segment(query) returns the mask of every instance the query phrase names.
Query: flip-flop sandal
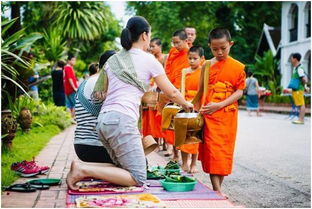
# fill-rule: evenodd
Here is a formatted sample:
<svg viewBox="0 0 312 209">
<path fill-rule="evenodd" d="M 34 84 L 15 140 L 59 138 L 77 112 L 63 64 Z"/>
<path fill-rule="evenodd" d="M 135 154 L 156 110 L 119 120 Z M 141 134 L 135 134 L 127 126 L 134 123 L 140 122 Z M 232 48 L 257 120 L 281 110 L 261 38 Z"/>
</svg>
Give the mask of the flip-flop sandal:
<svg viewBox="0 0 312 209">
<path fill-rule="evenodd" d="M 51 185 L 49 186 L 57 185 L 61 184 L 61 179 L 51 178 L 43 178 L 41 179 L 36 179 L 28 181 L 29 184 L 34 185 Z"/>
<path fill-rule="evenodd" d="M 35 192 L 36 190 L 37 189 L 33 187 L 32 188 L 30 184 L 26 183 L 24 184 L 15 184 L 8 186 L 10 187 L 5 188 L 5 191 L 23 192 Z"/>
</svg>

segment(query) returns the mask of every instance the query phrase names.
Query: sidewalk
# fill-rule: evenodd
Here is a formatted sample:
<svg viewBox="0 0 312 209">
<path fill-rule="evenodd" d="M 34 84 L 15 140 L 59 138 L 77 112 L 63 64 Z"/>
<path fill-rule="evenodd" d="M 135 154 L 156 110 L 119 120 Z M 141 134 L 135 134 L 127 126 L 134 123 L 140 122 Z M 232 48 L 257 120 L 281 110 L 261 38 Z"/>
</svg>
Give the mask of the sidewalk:
<svg viewBox="0 0 312 209">
<path fill-rule="evenodd" d="M 30 193 L 8 192 L 2 192 L 1 199 L 1 207 L 4 208 L 65 208 L 67 187 L 65 179 L 70 167 L 71 161 L 77 157 L 74 151 L 73 142 L 75 126 L 71 126 L 56 136 L 52 138 L 45 148 L 40 153 L 36 158 L 39 165 L 46 165 L 52 167 L 48 175 L 39 175 L 38 178 L 62 178 L 62 184 L 58 186 L 52 186 L 47 190 L 38 190 L 35 192 Z M 165 201 L 167 207 L 172 207 L 177 208 L 182 207 L 186 208 L 195 207 L 225 208 L 230 208 L 237 207 L 227 200 L 199 200 L 195 201 Z M 164 165 L 167 163 L 165 159 L 157 153 L 153 152 L 148 157 L 149 164 L 154 165 Z M 33 178 L 20 178 L 14 183 L 23 183 Z"/>
<path fill-rule="evenodd" d="M 267 112 L 283 114 L 290 114 L 292 110 L 292 108 L 291 107 L 279 106 L 271 106 L 266 104 L 262 107 L 260 107 L 260 111 L 263 112 Z M 310 116 L 311 114 L 311 108 L 306 106 L 305 114 L 306 116 Z M 241 110 L 246 110 L 246 105 L 240 105 L 239 108 Z"/>
</svg>

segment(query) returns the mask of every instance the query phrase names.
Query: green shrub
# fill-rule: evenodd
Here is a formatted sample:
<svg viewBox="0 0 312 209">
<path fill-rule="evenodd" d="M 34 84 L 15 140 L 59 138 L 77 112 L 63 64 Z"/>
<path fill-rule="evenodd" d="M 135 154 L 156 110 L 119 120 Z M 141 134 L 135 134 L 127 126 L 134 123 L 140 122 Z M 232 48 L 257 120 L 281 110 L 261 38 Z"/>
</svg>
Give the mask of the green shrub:
<svg viewBox="0 0 312 209">
<path fill-rule="evenodd" d="M 52 78 L 49 78 L 38 85 L 39 97 L 43 102 L 48 103 L 53 103 L 52 83 Z M 45 68 L 40 71 L 40 76 L 46 76 L 51 75 L 51 68 Z"/>
<path fill-rule="evenodd" d="M 76 74 L 77 79 L 83 77 L 83 73 L 86 71 L 88 71 L 88 69 L 86 68 L 88 68 L 87 64 L 83 61 L 79 59 L 78 58 L 74 67 L 74 70 Z"/>
<path fill-rule="evenodd" d="M 65 107 L 58 107 L 51 103 L 47 105 L 46 105 L 41 101 L 34 100 L 28 96 L 22 95 L 16 99 L 15 103 L 10 102 L 10 108 L 14 117 L 17 118 L 22 108 L 25 107 L 29 109 L 32 114 L 33 118 L 33 119 L 32 127 L 39 126 L 41 127 L 49 125 L 54 125 L 58 126 L 62 130 L 71 125 L 71 117 L 69 112 L 67 112 Z"/>
<path fill-rule="evenodd" d="M 38 114 L 39 116 L 34 118 L 33 123 L 33 125 L 44 126 L 50 125 L 54 125 L 58 126 L 62 130 L 71 125 L 71 117 L 69 112 L 67 112 L 65 107 L 59 107 L 52 104 L 49 104 L 43 107 L 38 110 Z"/>
<path fill-rule="evenodd" d="M 287 96 L 275 95 L 272 95 L 268 96 L 265 100 L 265 102 L 270 103 L 278 103 L 289 104 L 291 103 L 290 99 L 291 98 Z"/>
</svg>

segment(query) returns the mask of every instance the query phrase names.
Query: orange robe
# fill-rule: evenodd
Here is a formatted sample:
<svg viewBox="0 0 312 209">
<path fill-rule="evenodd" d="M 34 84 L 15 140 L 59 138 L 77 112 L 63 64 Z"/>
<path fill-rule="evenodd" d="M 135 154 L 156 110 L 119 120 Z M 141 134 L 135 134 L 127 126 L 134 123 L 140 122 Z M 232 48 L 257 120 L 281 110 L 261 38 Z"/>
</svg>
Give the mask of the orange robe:
<svg viewBox="0 0 312 209">
<path fill-rule="evenodd" d="M 161 130 L 161 115 L 157 114 L 157 110 L 151 107 L 150 107 L 147 109 L 142 111 L 142 132 L 143 136 L 151 135 L 155 138 L 162 138 L 163 136 L 163 134 Z"/>
<path fill-rule="evenodd" d="M 180 88 L 181 78 L 181 74 L 183 69 L 189 67 L 188 58 L 188 49 L 185 49 L 180 51 L 178 50 L 174 47 L 172 47 L 169 52 L 168 57 L 166 62 L 165 71 L 168 78 L 173 85 L 178 89 Z M 168 130 L 164 131 L 165 135 L 164 136 L 166 142 L 170 144 L 174 144 L 174 131 Z"/>
<path fill-rule="evenodd" d="M 198 90 L 199 82 L 200 80 L 201 68 L 199 68 L 196 70 L 186 74 L 185 81 L 185 99 L 188 101 L 192 101 L 195 96 Z M 177 148 L 184 152 L 192 154 L 198 154 L 199 145 L 198 143 L 196 144 L 186 144 L 179 147 Z"/>
<path fill-rule="evenodd" d="M 210 115 L 206 114 L 204 116 L 205 121 L 204 130 L 204 143 L 200 143 L 199 148 L 199 155 L 198 159 L 202 161 L 202 167 L 205 172 L 210 174 L 225 175 L 231 174 L 232 170 L 233 157 L 237 128 L 237 124 L 238 104 L 237 101 L 217 111 Z M 210 67 L 209 85 L 207 94 L 204 105 L 205 105 L 211 102 L 219 102 L 224 100 L 239 89 L 243 90 L 245 87 L 245 80 L 246 76 L 244 70 L 244 65 L 231 57 L 228 57 L 227 59 L 217 62 Z"/>
<path fill-rule="evenodd" d="M 162 138 L 164 134 L 163 133 L 161 127 L 161 115 L 158 114 L 157 109 L 152 107 L 148 107 L 148 109 L 146 109 L 142 110 L 142 133 L 144 137 L 148 135 L 152 135 L 155 138 Z M 154 86 L 154 79 L 151 79 L 150 83 L 150 87 Z"/>
<path fill-rule="evenodd" d="M 188 49 L 184 49 L 180 51 L 178 51 L 174 46 L 170 51 L 167 59 L 165 68 L 166 74 L 169 79 L 174 86 L 179 89 L 180 88 L 181 78 L 181 74 L 183 69 L 189 67 L 188 58 Z"/>
</svg>

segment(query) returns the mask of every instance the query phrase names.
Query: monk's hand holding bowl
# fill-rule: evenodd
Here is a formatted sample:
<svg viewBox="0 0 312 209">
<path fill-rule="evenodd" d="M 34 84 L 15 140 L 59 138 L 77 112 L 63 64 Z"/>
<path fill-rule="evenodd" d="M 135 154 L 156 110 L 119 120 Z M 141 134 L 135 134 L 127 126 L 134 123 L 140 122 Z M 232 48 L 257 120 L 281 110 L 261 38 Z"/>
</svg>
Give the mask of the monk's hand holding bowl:
<svg viewBox="0 0 312 209">
<path fill-rule="evenodd" d="M 200 113 L 203 114 L 208 114 L 210 115 L 216 111 L 222 108 L 223 107 L 222 103 L 216 103 L 212 102 L 206 105 L 207 106 L 202 106 L 200 110 Z"/>
</svg>

